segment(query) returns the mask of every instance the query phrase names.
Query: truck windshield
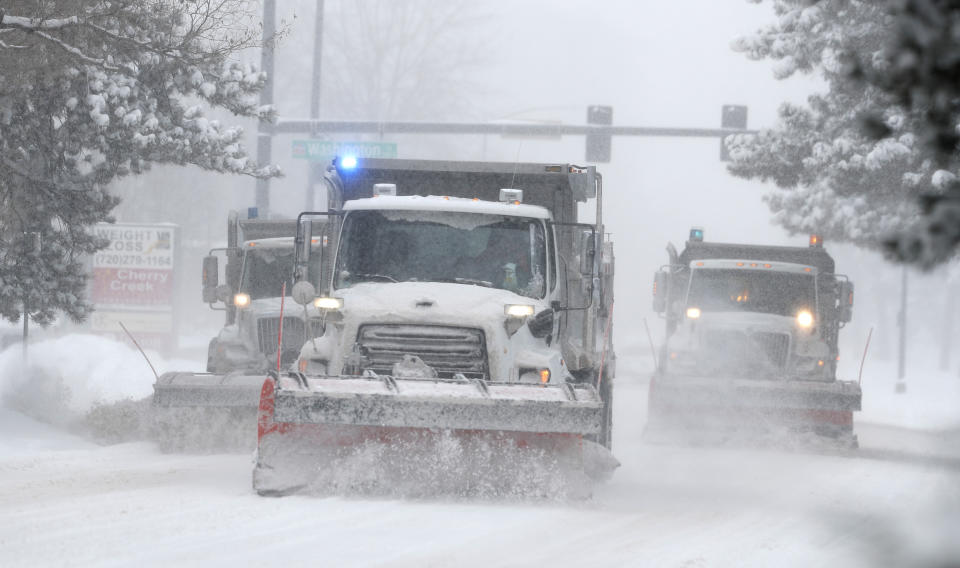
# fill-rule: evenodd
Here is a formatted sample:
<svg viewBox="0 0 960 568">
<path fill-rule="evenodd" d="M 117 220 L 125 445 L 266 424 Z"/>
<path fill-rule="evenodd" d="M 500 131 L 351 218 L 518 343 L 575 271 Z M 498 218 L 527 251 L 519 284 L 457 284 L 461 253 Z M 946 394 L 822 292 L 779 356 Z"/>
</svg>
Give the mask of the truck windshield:
<svg viewBox="0 0 960 568">
<path fill-rule="evenodd" d="M 767 270 L 729 269 L 693 269 L 687 301 L 687 307 L 697 307 L 706 312 L 751 312 L 793 316 L 802 309 L 816 310 L 815 282 L 812 274 L 779 272 Z"/>
<path fill-rule="evenodd" d="M 291 247 L 246 247 L 240 286 L 240 291 L 246 293 L 254 300 L 264 298 L 280 298 L 283 283 L 287 282 L 287 295 L 291 295 L 294 257 L 291 238 Z M 319 268 L 320 254 L 310 254 L 309 279 L 315 286 L 319 284 Z"/>
<path fill-rule="evenodd" d="M 450 282 L 506 289 L 528 297 L 541 298 L 545 295 L 546 253 L 544 224 L 538 219 L 488 214 L 423 211 L 354 211 L 347 214 L 342 232 L 336 270 L 335 287 L 342 288 L 361 282 L 393 282 L 416 281 Z"/>
</svg>

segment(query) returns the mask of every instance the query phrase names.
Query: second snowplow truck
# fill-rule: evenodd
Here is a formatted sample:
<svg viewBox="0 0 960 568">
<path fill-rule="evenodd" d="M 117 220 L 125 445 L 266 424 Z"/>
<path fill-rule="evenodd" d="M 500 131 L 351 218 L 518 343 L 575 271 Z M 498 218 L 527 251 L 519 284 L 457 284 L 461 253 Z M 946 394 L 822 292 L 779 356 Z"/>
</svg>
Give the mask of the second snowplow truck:
<svg viewBox="0 0 960 568">
<path fill-rule="evenodd" d="M 809 247 L 772 246 L 703 242 L 703 229 L 693 228 L 683 251 L 678 254 L 672 245 L 667 246 L 671 262 L 656 274 L 654 284 L 654 310 L 665 317 L 666 337 L 658 359 L 658 369 L 649 386 L 647 439 L 719 442 L 733 438 L 789 440 L 805 443 L 827 441 L 829 446 L 856 447 L 858 441 L 853 431 L 853 412 L 861 408 L 861 391 L 858 382 L 837 380 L 838 331 L 851 320 L 854 284 L 835 272 L 834 259 L 823 249 L 820 237 L 811 235 Z"/>
<path fill-rule="evenodd" d="M 260 391 L 267 371 L 295 363 L 305 339 L 314 335 L 313 328 L 320 324 L 318 311 L 311 306 L 299 309 L 287 298 L 288 309 L 283 313 L 284 293 L 291 295 L 296 225 L 295 219 L 243 219 L 234 211 L 227 218 L 227 247 L 212 250 L 203 260 L 202 300 L 212 308 L 224 312 L 224 326 L 209 343 L 206 372 L 170 372 L 159 377 L 154 386 L 153 404 L 156 439 L 164 450 L 217 450 L 237 448 L 248 449 L 254 444 L 254 426 Z M 314 264 L 308 267 L 307 277 L 317 279 L 320 267 Z M 219 255 L 225 257 L 224 280 L 220 280 Z M 284 333 L 280 343 L 281 316 Z"/>
<path fill-rule="evenodd" d="M 253 485 L 260 494 L 287 493 L 308 486 L 317 475 L 337 476 L 340 461 L 378 444 L 397 458 L 414 459 L 423 447 L 457 448 L 455 454 L 473 464 L 463 471 L 475 476 L 499 456 L 519 451 L 548 457 L 567 479 L 580 479 L 600 462 L 610 467 L 611 409 L 615 363 L 610 337 L 613 266 L 612 244 L 604 239 L 601 202 L 601 178 L 594 168 L 559 164 L 524 164 L 367 159 L 336 161 L 327 171 L 330 211 L 300 214 L 298 243 L 317 237 L 309 219 L 328 219 L 322 238 L 335 244 L 336 255 L 319 263 L 329 269 L 319 290 L 298 275 L 293 294 L 296 302 L 312 304 L 324 314 L 320 334 L 303 345 L 298 371 L 267 379 L 261 396 L 258 449 Z M 596 206 L 594 223 L 577 223 L 578 204 L 592 200 Z M 400 471 L 387 456 L 380 454 L 374 466 Z M 310 262 L 306 247 L 300 247 L 299 271 Z"/>
</svg>

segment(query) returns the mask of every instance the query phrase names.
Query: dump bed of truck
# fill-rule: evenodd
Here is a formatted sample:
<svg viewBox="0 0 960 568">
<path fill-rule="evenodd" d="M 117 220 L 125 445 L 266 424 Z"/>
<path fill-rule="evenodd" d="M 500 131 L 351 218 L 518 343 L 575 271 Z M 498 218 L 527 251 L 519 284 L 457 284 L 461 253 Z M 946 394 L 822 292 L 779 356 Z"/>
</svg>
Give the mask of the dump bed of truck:
<svg viewBox="0 0 960 568">
<path fill-rule="evenodd" d="M 337 173 L 342 184 L 344 201 L 372 196 L 373 185 L 379 183 L 396 184 L 398 195 L 445 195 L 497 202 L 501 188 L 522 188 L 524 192 L 523 203 L 546 207 L 558 222 L 576 222 L 576 202 L 583 202 L 596 197 L 596 180 L 599 176 L 593 167 L 583 167 L 567 164 L 502 163 L 486 162 L 451 162 L 387 159 L 362 159 L 356 169 L 337 168 Z"/>
</svg>

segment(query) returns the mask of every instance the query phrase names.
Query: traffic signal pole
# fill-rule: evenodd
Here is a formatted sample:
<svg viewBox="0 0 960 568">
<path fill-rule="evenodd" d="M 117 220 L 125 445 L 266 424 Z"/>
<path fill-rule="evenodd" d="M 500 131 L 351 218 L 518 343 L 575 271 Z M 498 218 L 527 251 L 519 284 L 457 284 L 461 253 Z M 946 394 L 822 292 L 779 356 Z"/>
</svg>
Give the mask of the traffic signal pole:
<svg viewBox="0 0 960 568">
<path fill-rule="evenodd" d="M 552 137 L 573 135 L 616 136 L 693 137 L 712 137 L 721 138 L 735 134 L 755 133 L 757 131 L 734 128 L 679 128 L 661 127 L 517 123 L 505 124 L 487 123 L 374 121 L 332 121 L 301 119 L 279 119 L 275 125 L 266 125 L 272 134 L 345 133 L 358 134 L 378 134 L 383 133 L 452 135 L 493 134 L 524 136 Z"/>
</svg>

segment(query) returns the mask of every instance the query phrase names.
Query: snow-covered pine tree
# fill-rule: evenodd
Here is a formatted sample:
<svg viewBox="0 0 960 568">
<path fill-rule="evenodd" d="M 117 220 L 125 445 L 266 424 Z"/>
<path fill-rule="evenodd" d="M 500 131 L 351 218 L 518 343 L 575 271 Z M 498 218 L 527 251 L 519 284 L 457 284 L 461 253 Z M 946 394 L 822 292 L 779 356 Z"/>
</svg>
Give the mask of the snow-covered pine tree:
<svg viewBox="0 0 960 568">
<path fill-rule="evenodd" d="M 780 188 L 764 196 L 778 223 L 793 233 L 822 233 L 826 238 L 876 248 L 883 237 L 911 222 L 918 209 L 910 197 L 918 195 L 931 184 L 932 166 L 917 146 L 910 117 L 887 95 L 877 89 L 850 79 L 846 57 L 852 51 L 877 56 L 865 60 L 879 63 L 890 19 L 882 3 L 854 0 L 773 0 L 777 22 L 751 36 L 734 41 L 733 48 L 751 58 L 775 60 L 774 75 L 781 80 L 797 73 L 819 73 L 828 87 L 827 93 L 811 95 L 807 107 L 784 103 L 779 110 L 779 123 L 772 129 L 729 139 L 732 161 L 728 169 L 736 176 L 774 182 Z M 879 141 L 864 132 L 861 118 L 869 113 L 882 116 L 891 131 Z"/>
<path fill-rule="evenodd" d="M 897 27 L 902 14 L 891 8 L 897 3 L 862 0 L 773 0 L 776 22 L 752 36 L 735 41 L 733 47 L 750 58 L 775 60 L 774 75 L 781 80 L 797 73 L 818 74 L 827 84 L 827 92 L 809 97 L 807 106 L 781 105 L 778 126 L 758 134 L 737 136 L 730 140 L 733 160 L 729 168 L 734 175 L 774 182 L 780 188 L 764 197 L 779 223 L 791 232 L 819 232 L 831 239 L 873 248 L 884 246 L 900 251 L 899 258 L 929 265 L 950 257 L 949 251 L 932 254 L 927 240 L 911 239 L 907 248 L 901 247 L 896 233 L 916 225 L 921 216 L 917 198 L 944 193 L 955 179 L 956 151 L 945 162 L 927 143 L 930 137 L 923 107 L 904 104 L 904 97 L 878 78 L 891 77 L 897 60 Z"/>
<path fill-rule="evenodd" d="M 857 60 L 853 70 L 855 76 L 895 97 L 898 103 L 916 117 L 919 139 L 933 155 L 935 163 L 944 170 L 936 180 L 934 190 L 921 196 L 922 218 L 917 224 L 885 242 L 888 252 L 903 261 L 916 263 L 928 268 L 954 257 L 960 244 L 960 182 L 955 175 L 960 167 L 960 33 L 960 0 L 888 0 L 895 28 L 893 41 L 887 47 L 886 66 L 877 73 Z"/>
<path fill-rule="evenodd" d="M 280 174 L 273 166 L 255 164 L 240 144 L 242 131 L 205 118 L 204 107 L 222 107 L 237 115 L 271 119 L 272 109 L 259 107 L 256 97 L 266 78 L 259 70 L 231 62 L 231 55 L 257 43 L 259 30 L 245 0 L 221 0 L 213 3 L 175 0 L 120 0 L 107 2 L 80 0 L 5 0 L 0 8 L 0 316 L 15 322 L 25 301 L 37 323 L 49 323 L 58 310 L 79 321 L 91 312 L 84 298 L 87 277 L 83 258 L 103 246 L 88 229 L 92 224 L 108 220 L 117 200 L 106 192 L 106 185 L 118 177 L 139 173 L 154 163 L 192 164 L 208 170 L 260 177 Z"/>
</svg>

